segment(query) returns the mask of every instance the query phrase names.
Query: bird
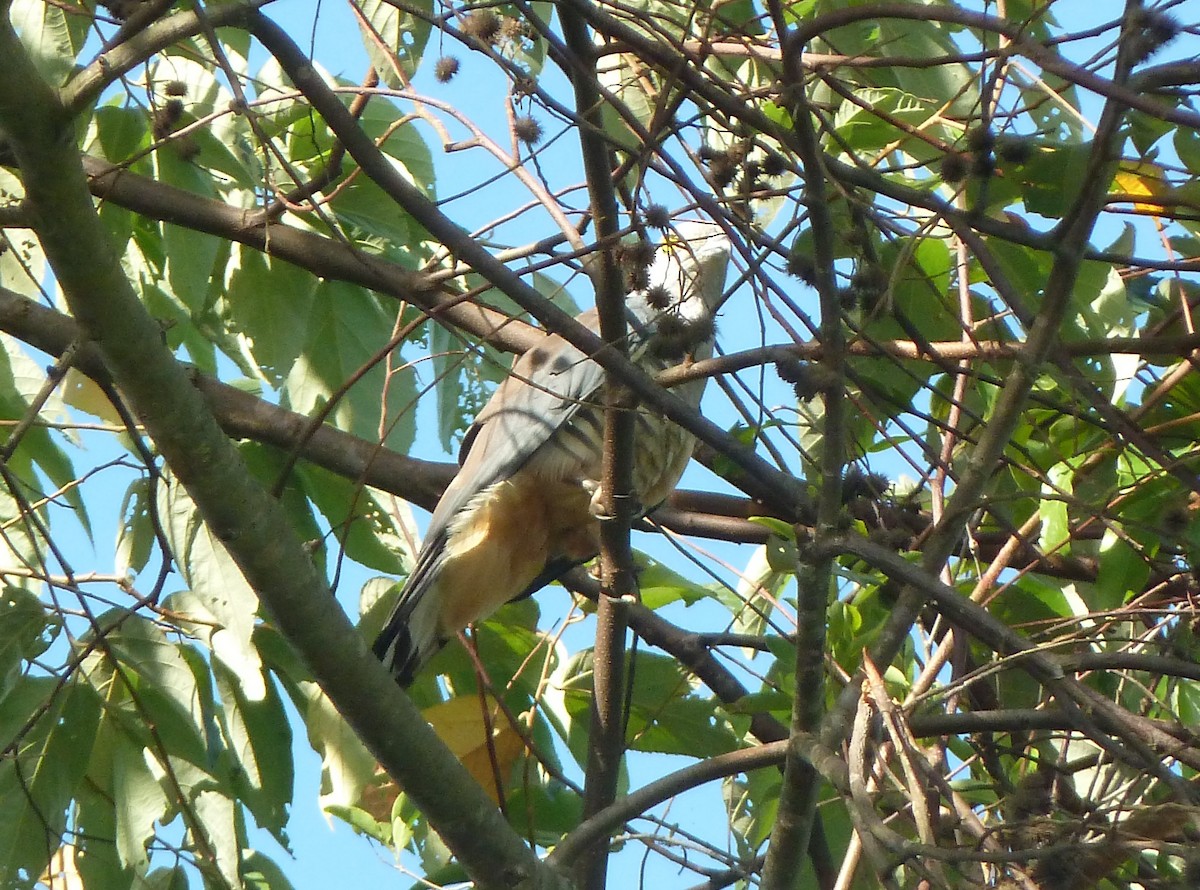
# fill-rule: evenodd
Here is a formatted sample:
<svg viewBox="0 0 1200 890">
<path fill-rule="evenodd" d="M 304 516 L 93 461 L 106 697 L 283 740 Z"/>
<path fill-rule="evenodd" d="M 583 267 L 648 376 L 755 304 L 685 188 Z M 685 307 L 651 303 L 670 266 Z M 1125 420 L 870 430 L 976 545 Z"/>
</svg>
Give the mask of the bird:
<svg viewBox="0 0 1200 890">
<path fill-rule="evenodd" d="M 596 555 L 599 549 L 599 483 L 602 459 L 604 369 L 559 335 L 550 334 L 514 362 L 511 372 L 474 419 L 462 441 L 458 471 L 437 504 L 412 570 L 372 649 L 403 687 L 408 687 L 432 657 L 464 627 L 488 617 L 506 603 L 530 595 Z M 722 227 L 708 222 L 681 222 L 667 233 L 641 283 L 626 299 L 630 359 L 651 374 L 689 358 L 697 360 L 712 356 L 714 316 L 722 302 L 731 244 Z M 694 437 L 664 417 L 639 407 L 634 442 L 634 489 L 642 515 L 665 500 L 675 488 L 694 450 Z M 705 381 L 699 378 L 673 390 L 693 407 L 699 407 Z M 594 308 L 576 317 L 588 329 L 600 331 Z"/>
</svg>

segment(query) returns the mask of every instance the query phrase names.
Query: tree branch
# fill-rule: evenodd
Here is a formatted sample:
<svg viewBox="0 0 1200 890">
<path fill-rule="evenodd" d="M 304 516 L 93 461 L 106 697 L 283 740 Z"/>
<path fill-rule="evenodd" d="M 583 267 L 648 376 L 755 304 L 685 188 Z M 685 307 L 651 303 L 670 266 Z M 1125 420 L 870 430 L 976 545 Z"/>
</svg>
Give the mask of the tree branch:
<svg viewBox="0 0 1200 890">
<path fill-rule="evenodd" d="M 637 593 L 630 537 L 636 499 L 633 482 L 636 415 L 629 391 L 618 374 L 606 370 L 604 389 L 604 422 L 600 500 L 600 544 L 601 594 L 597 607 L 589 738 L 583 804 L 584 820 L 610 807 L 616 796 L 625 741 L 625 653 L 629 607 Z M 565 7 L 559 10 L 570 63 L 565 72 L 574 89 L 582 161 L 600 250 L 588 270 L 594 286 L 601 336 L 618 355 L 629 359 L 623 276 L 614 251 L 619 224 L 610 156 L 602 134 L 602 100 L 595 80 L 594 49 L 585 23 Z M 573 863 L 577 883 L 586 890 L 603 890 L 606 880 L 609 845 L 596 835 Z"/>
<path fill-rule="evenodd" d="M 105 161 L 86 156 L 82 159 L 93 195 L 151 218 L 241 243 L 326 278 L 352 283 L 420 306 L 434 319 L 443 320 L 511 352 L 522 352 L 539 342 L 543 335 L 525 323 L 472 301 L 464 301 L 460 295 L 443 296 L 427 277 L 343 243 L 281 223 L 261 211 L 248 211 L 143 177 Z"/>
</svg>

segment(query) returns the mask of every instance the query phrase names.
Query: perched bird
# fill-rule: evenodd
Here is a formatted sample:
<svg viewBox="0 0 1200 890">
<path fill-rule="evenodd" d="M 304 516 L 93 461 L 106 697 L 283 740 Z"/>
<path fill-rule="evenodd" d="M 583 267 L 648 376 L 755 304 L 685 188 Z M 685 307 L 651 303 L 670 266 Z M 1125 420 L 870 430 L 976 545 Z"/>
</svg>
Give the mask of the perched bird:
<svg viewBox="0 0 1200 890">
<path fill-rule="evenodd" d="M 598 553 L 598 495 L 602 456 L 604 370 L 561 336 L 551 335 L 520 357 L 467 432 L 460 454 L 460 469 L 437 505 L 416 564 L 372 649 L 405 687 L 443 645 L 468 624 L 486 618 L 507 602 L 529 595 Z M 683 223 L 659 247 L 643 287 L 627 297 L 630 358 L 649 372 L 712 353 L 713 316 L 721 301 L 731 245 L 721 229 L 710 223 Z M 657 506 L 672 492 L 693 452 L 694 438 L 666 419 L 639 407 L 634 448 L 634 488 L 644 510 Z M 689 403 L 698 407 L 705 382 L 699 379 L 674 390 Z M 577 318 L 594 331 L 599 327 L 595 309 Z"/>
</svg>

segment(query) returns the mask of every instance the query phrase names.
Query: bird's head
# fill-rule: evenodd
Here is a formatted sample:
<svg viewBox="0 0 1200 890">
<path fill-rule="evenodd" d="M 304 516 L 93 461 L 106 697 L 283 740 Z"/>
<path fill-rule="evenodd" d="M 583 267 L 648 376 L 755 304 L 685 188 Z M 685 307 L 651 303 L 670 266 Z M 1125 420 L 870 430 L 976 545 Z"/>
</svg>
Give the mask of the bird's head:
<svg viewBox="0 0 1200 890">
<path fill-rule="evenodd" d="M 630 296 L 630 308 L 641 318 L 649 320 L 664 312 L 676 315 L 689 322 L 711 319 L 724 299 L 724 286 L 731 248 L 730 242 L 722 227 L 710 222 L 682 222 L 672 228 L 661 244 L 649 272 L 649 287 Z"/>
</svg>

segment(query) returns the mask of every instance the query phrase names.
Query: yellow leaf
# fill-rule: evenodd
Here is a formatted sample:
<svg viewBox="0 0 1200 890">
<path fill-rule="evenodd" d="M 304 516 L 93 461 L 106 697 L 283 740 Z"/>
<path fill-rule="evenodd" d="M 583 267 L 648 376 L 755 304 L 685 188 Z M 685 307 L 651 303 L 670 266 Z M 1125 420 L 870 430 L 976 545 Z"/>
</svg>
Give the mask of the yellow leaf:
<svg viewBox="0 0 1200 890">
<path fill-rule="evenodd" d="M 40 884 L 60 890 L 86 890 L 83 879 L 76 867 L 75 860 L 75 847 L 70 844 L 63 844 L 54 852 L 46 869 L 38 880 Z"/>
<path fill-rule="evenodd" d="M 491 745 L 501 779 L 506 781 L 514 763 L 524 750 L 523 740 L 503 714 L 486 715 L 478 698 L 474 696 L 462 696 L 445 701 L 424 710 L 423 715 L 444 742 L 495 802 L 499 801 L 488 738 L 488 716 L 492 725 Z"/>
<path fill-rule="evenodd" d="M 65 378 L 63 390 L 66 403 L 77 409 L 115 426 L 122 426 L 122 420 L 105 393 L 93 380 L 71 367 Z"/>
<path fill-rule="evenodd" d="M 1123 164 L 1114 177 L 1114 186 L 1117 192 L 1134 198 L 1143 196 L 1148 197 L 1161 196 L 1168 188 L 1158 167 L 1147 162 L 1140 162 L 1132 164 Z M 1145 203 L 1134 201 L 1134 208 L 1140 211 L 1153 212 L 1161 211 L 1162 207 L 1161 202 Z"/>
</svg>

